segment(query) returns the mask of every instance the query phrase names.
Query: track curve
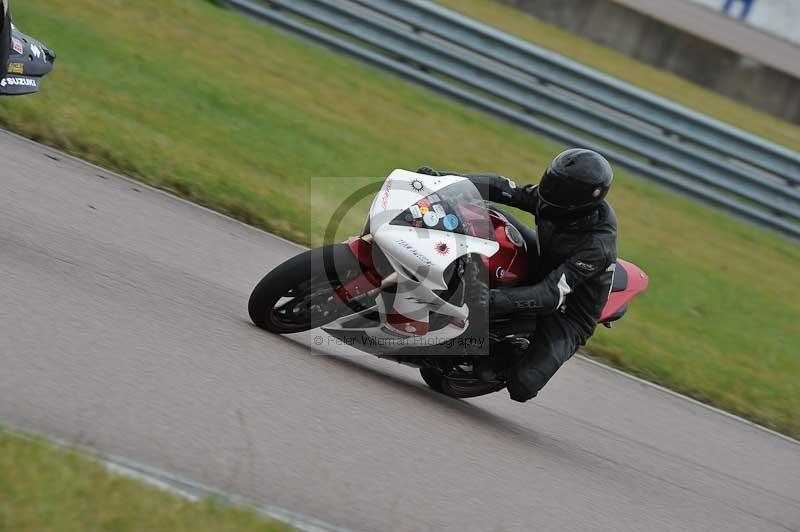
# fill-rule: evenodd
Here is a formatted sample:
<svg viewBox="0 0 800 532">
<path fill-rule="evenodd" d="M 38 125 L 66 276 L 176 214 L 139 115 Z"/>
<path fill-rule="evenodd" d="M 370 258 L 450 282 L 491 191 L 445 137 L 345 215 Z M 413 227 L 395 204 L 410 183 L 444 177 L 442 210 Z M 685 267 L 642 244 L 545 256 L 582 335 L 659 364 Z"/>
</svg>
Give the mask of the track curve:
<svg viewBox="0 0 800 532">
<path fill-rule="evenodd" d="M 313 333 L 294 338 L 273 337 L 249 324 L 246 307 L 249 290 L 269 268 L 299 251 L 295 245 L 2 131 L 0 136 L 0 421 L 172 471 L 208 485 L 357 530 L 512 531 L 516 530 L 781 531 L 800 529 L 800 444 L 579 359 L 572 360 L 537 400 L 520 406 L 502 394 L 466 401 L 445 398 L 426 389 L 415 371 L 316 340 Z"/>
</svg>

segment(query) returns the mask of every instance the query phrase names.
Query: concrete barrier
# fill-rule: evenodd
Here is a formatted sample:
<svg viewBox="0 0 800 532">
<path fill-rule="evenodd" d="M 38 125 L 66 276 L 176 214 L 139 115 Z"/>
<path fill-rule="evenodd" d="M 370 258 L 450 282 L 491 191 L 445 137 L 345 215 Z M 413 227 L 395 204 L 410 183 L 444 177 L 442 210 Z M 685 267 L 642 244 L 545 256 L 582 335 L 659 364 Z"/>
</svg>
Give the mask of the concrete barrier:
<svg viewBox="0 0 800 532">
<path fill-rule="evenodd" d="M 647 2 L 643 2 L 641 10 L 630 7 L 638 3 L 626 0 L 626 5 L 613 0 L 494 0 L 527 12 L 545 21 L 656 67 L 673 72 L 682 77 L 782 119 L 800 124 L 800 61 L 794 71 L 767 60 L 769 50 L 759 50 L 759 54 L 749 54 L 722 45 L 646 13 Z M 773 39 L 722 15 L 710 12 L 699 6 L 688 6 L 703 11 L 702 15 L 714 17 L 718 32 L 724 33 L 728 29 L 742 34 L 742 41 L 748 41 L 750 32 L 757 33 L 762 44 L 766 39 Z M 775 46 L 785 48 L 789 44 L 776 39 Z M 749 42 L 742 42 L 742 48 L 746 48 Z"/>
<path fill-rule="evenodd" d="M 796 31 L 800 23 L 800 3 L 795 0 L 690 0 L 693 2 L 713 10 L 723 12 L 730 16 L 738 19 L 742 22 L 776 36 L 793 42 L 800 45 L 800 32 Z"/>
</svg>

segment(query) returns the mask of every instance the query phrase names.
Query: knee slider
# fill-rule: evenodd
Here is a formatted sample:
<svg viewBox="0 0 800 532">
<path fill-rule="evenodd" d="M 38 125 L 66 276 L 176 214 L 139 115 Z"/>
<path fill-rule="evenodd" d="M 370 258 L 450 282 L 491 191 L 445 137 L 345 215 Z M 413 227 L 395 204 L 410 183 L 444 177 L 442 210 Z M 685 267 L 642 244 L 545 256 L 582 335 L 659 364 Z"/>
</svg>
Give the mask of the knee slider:
<svg viewBox="0 0 800 532">
<path fill-rule="evenodd" d="M 516 401 L 524 402 L 536 396 L 560 367 L 560 365 L 554 357 L 549 356 L 542 359 L 521 364 L 511 376 L 508 383 L 508 390 L 511 398 Z"/>
<path fill-rule="evenodd" d="M 525 402 L 536 396 L 546 383 L 547 379 L 543 373 L 537 369 L 528 367 L 530 368 L 520 368 L 510 378 L 507 386 L 511 399 L 520 402 Z"/>
</svg>

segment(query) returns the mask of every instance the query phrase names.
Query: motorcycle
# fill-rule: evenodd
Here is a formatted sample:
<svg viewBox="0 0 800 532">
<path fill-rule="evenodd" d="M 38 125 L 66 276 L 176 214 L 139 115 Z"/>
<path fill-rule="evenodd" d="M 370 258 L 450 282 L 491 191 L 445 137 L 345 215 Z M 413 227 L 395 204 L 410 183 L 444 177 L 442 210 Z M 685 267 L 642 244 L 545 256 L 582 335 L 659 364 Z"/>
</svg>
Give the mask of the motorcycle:
<svg viewBox="0 0 800 532">
<path fill-rule="evenodd" d="M 503 389 L 507 385 L 502 370 L 488 378 L 479 371 L 481 357 L 503 357 L 507 365 L 535 340 L 535 319 L 524 320 L 488 316 L 488 296 L 490 288 L 524 284 L 539 251 L 536 232 L 505 211 L 485 202 L 472 182 L 460 176 L 430 176 L 398 169 L 391 173 L 375 197 L 361 235 L 344 242 L 302 252 L 272 270 L 255 286 L 249 301 L 249 314 L 254 324 L 275 334 L 299 333 L 320 327 L 338 342 L 382 358 L 419 368 L 423 380 L 434 390 L 457 398 L 475 397 Z M 620 259 L 616 263 L 610 295 L 599 322 L 608 327 L 625 314 L 632 299 L 647 288 L 648 276 L 634 264 Z"/>
<path fill-rule="evenodd" d="M 16 96 L 34 93 L 39 91 L 42 78 L 52 71 L 56 56 L 55 52 L 46 47 L 38 41 L 18 30 L 12 21 L 8 0 L 0 0 L 2 7 L 2 26 L 0 26 L 0 78 L 0 95 Z"/>
</svg>

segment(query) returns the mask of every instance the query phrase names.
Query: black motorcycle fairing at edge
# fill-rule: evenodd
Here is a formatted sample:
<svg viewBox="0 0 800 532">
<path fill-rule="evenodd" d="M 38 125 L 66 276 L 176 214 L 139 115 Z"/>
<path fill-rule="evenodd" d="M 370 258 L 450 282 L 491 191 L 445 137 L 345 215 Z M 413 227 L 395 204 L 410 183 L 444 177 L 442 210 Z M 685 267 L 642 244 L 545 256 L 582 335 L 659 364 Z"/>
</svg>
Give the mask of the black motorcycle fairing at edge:
<svg viewBox="0 0 800 532">
<path fill-rule="evenodd" d="M 8 0 L 1 0 L 3 21 L 0 31 L 0 95 L 16 96 L 34 93 L 39 91 L 42 78 L 53 70 L 56 54 L 37 40 L 22 32 L 14 25 Z"/>
<path fill-rule="evenodd" d="M 11 47 L 11 25 L 10 16 L 6 0 L 0 0 L 0 11 L 2 11 L 2 24 L 0 24 L 0 71 L 3 75 L 7 72 Z"/>
</svg>

